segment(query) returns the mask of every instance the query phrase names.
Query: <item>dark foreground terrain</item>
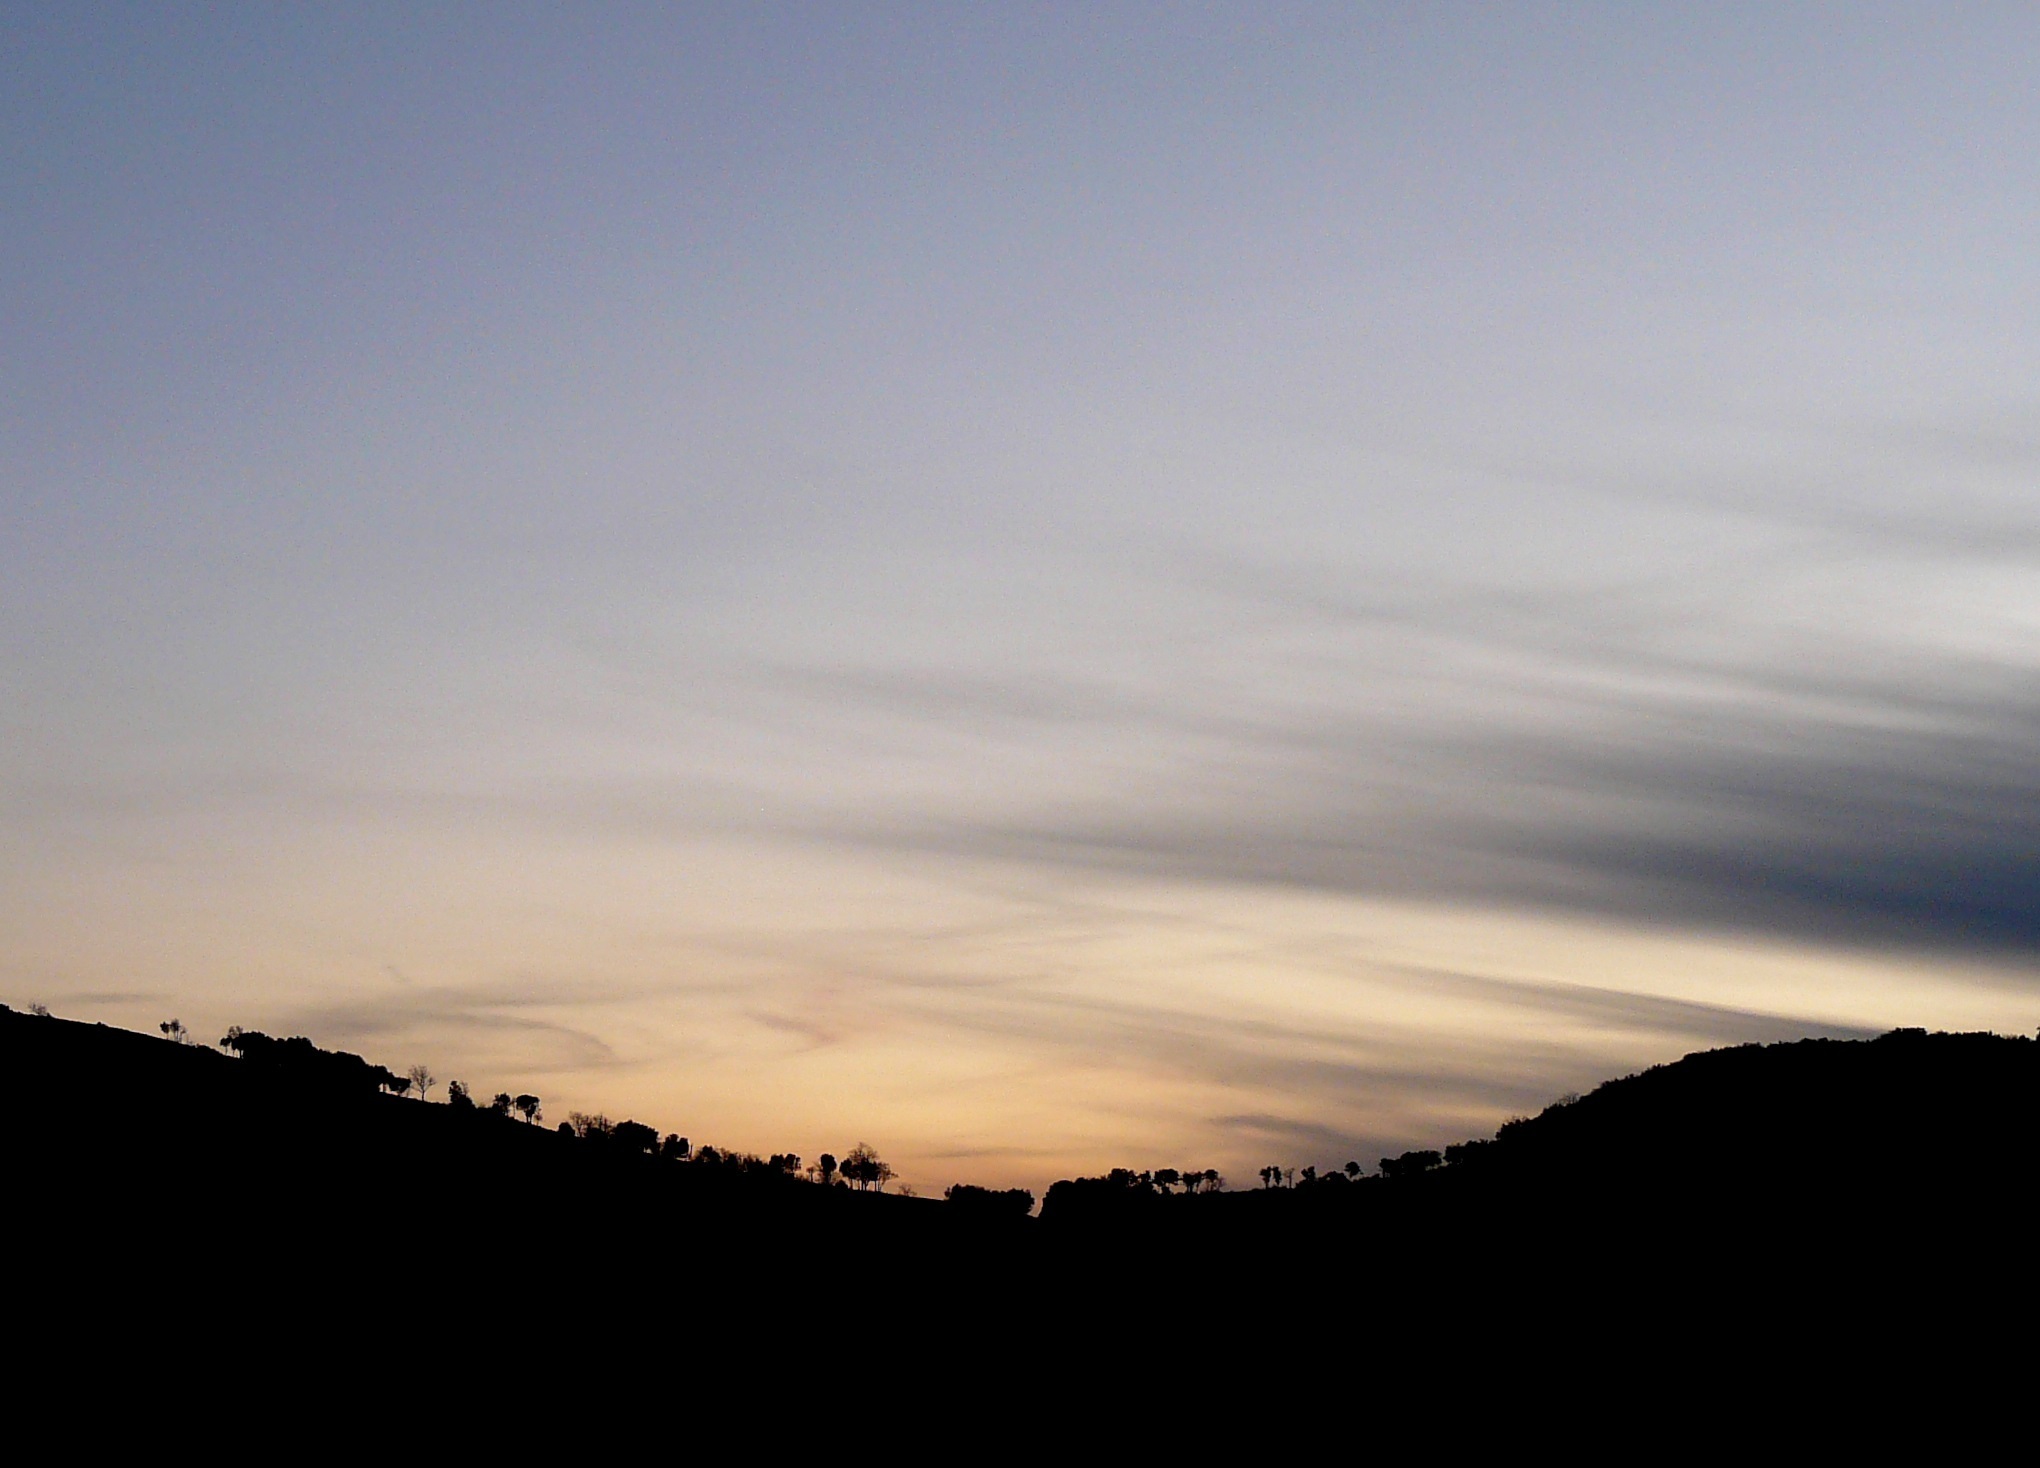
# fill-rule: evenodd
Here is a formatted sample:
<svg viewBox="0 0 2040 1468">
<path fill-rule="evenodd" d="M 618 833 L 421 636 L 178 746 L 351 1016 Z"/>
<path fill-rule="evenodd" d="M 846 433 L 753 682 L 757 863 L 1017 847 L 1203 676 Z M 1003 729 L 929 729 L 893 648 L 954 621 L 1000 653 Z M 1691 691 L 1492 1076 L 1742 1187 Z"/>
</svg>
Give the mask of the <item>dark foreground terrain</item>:
<svg viewBox="0 0 2040 1468">
<path fill-rule="evenodd" d="M 199 1046 L 13 1011 L 0 1013 L 10 1324 L 60 1366 L 111 1371 L 190 1369 L 192 1355 L 302 1377 L 371 1359 L 499 1382 L 522 1370 L 653 1371 L 715 1389 L 871 1389 L 909 1379 L 951 1401 L 1047 1378 L 1064 1398 L 1123 1403 L 1154 1382 L 1210 1381 L 1318 1405 L 1421 1377 L 1440 1390 L 1592 1361 L 1598 1382 L 1815 1378 L 1844 1362 L 1971 1361 L 1983 1375 L 2031 1365 L 2029 1294 L 2040 1183 L 2040 1044 L 2020 1038 L 1899 1031 L 1868 1042 L 1818 1040 L 1708 1052 L 1616 1082 L 1436 1158 L 1417 1153 L 1395 1176 L 1191 1195 L 1130 1173 L 1058 1183 L 1035 1218 L 630 1155 L 503 1116 L 336 1087 Z"/>
</svg>

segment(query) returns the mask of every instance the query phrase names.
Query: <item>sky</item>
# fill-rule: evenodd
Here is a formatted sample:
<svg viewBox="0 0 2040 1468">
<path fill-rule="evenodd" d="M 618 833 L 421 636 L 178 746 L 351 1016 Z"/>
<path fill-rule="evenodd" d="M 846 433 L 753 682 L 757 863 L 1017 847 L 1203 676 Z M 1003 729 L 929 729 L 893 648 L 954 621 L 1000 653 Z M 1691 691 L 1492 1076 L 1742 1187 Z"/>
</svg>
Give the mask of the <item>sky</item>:
<svg viewBox="0 0 2040 1468">
<path fill-rule="evenodd" d="M 2040 1004 L 2040 14 L 2003 5 L 5 6 L 0 26 L 0 999 L 111 1024 L 294 1032 L 374 1059 L 757 1153 L 875 1147 L 911 1186 L 1029 1186 L 1104 1168 L 1331 1166 L 1464 1139 L 1608 1078 L 1716 1045 L 1924 1027 L 2032 1032 Z"/>
</svg>

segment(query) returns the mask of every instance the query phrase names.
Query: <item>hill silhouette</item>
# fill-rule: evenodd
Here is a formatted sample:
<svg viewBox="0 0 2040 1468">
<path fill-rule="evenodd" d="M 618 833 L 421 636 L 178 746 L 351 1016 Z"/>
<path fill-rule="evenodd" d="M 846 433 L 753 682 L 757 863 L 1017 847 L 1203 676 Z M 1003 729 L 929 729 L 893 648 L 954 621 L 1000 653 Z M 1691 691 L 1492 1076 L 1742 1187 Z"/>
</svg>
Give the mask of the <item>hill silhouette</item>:
<svg viewBox="0 0 2040 1468">
<path fill-rule="evenodd" d="M 856 1331 L 865 1372 L 919 1351 L 920 1370 L 987 1376 L 1080 1359 L 1109 1371 L 1117 1320 L 1178 1312 L 1197 1326 L 1142 1350 L 1206 1367 L 1215 1348 L 1234 1372 L 1325 1382 L 1363 1358 L 1378 1372 L 1451 1351 L 1589 1349 L 1612 1329 L 1660 1349 L 1762 1349 L 1762 1328 L 1787 1317 L 1832 1343 L 1883 1338 L 1896 1317 L 1952 1331 L 1975 1297 L 1932 1287 L 1937 1278 L 2023 1275 L 2040 1181 L 2040 1043 L 2008 1037 L 1897 1031 L 1873 1041 L 1812 1040 L 1693 1054 L 1504 1125 L 1494 1138 L 1389 1160 L 1383 1174 L 1235 1191 L 1181 1192 L 1131 1170 L 1055 1184 L 1037 1222 L 1014 1209 L 1026 1197 L 959 1187 L 950 1203 L 815 1185 L 778 1172 L 702 1165 L 531 1124 L 510 1114 L 385 1095 L 379 1068 L 350 1055 L 272 1065 L 116 1029 L 0 1011 L 0 1074 L 9 1118 L 0 1152 L 15 1203 L 11 1247 L 48 1322 L 134 1320 L 137 1304 L 193 1293 L 225 1306 L 239 1330 L 344 1354 L 381 1349 L 397 1319 L 513 1342 L 604 1337 L 633 1321 L 689 1322 L 705 1361 L 767 1361 L 788 1379 L 848 1369 L 832 1320 Z M 1367 1321 L 1365 1337 L 1322 1330 L 1348 1312 Z"/>
<path fill-rule="evenodd" d="M 242 1057 L 100 1026 L 0 1012 L 0 1064 L 17 1122 L 7 1148 L 12 1175 L 42 1189 L 41 1242 L 75 1251 L 98 1240 L 111 1257 L 138 1214 L 174 1256 L 286 1270 L 314 1244 L 355 1270 L 393 1272 L 422 1254 L 469 1271 L 523 1266 L 539 1247 L 623 1251 L 655 1236 L 662 1250 L 869 1249 L 877 1233 L 925 1246 L 949 1229 L 998 1234 L 1010 1217 L 912 1198 L 807 1184 L 776 1168 L 717 1166 L 712 1148 L 696 1163 L 674 1166 L 650 1128 L 585 1119 L 579 1136 L 472 1104 L 425 1104 L 383 1092 L 393 1075 L 357 1056 L 259 1035 L 246 1036 Z"/>
<path fill-rule="evenodd" d="M 1552 1225 L 1673 1244 L 1703 1231 L 1718 1252 L 1722 1225 L 1735 1224 L 1759 1251 L 1791 1228 L 1824 1228 L 1846 1218 L 1851 1235 L 1928 1235 L 1956 1216 L 1970 1237 L 1995 1237 L 1998 1225 L 2040 1185 L 2040 1045 L 2024 1038 L 1898 1030 L 1867 1042 L 1821 1039 L 1702 1052 L 1599 1087 L 1503 1125 L 1494 1138 L 1386 1160 L 1378 1177 L 1327 1176 L 1307 1184 L 1208 1197 L 1168 1196 L 1128 1176 L 1057 1183 L 1044 1203 L 1043 1220 L 1056 1229 L 1201 1229 L 1234 1232 L 1317 1230 L 1417 1216 L 1426 1233 L 1457 1215 L 1506 1216 L 1530 1232 L 1549 1232 Z"/>
<path fill-rule="evenodd" d="M 382 1094 L 366 1061 L 323 1051 L 321 1064 L 275 1065 L 106 1027 L 0 1011 L 0 1086 L 8 1118 L 0 1151 L 11 1206 L 6 1239 L 15 1323 L 55 1361 L 129 1355 L 151 1382 L 184 1360 L 281 1389 L 326 1371 L 357 1375 L 365 1362 L 410 1359 L 477 1391 L 518 1358 L 551 1359 L 655 1331 L 653 1343 L 627 1356 L 632 1369 L 682 1372 L 706 1389 L 735 1388 L 764 1360 L 784 1379 L 850 1375 L 835 1334 L 795 1329 L 798 1318 L 927 1318 L 959 1264 L 992 1259 L 1024 1216 L 800 1181 L 779 1171 L 669 1161 L 605 1138 L 572 1135 L 510 1115 Z"/>
</svg>

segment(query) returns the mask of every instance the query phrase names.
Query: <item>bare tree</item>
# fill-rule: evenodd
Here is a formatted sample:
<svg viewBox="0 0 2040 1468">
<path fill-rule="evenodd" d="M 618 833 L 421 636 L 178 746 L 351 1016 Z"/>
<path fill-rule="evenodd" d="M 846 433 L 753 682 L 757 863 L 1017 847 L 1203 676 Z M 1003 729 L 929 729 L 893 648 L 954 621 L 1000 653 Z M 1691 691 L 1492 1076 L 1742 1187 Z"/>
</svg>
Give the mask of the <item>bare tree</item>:
<svg viewBox="0 0 2040 1468">
<path fill-rule="evenodd" d="M 409 1069 L 408 1076 L 412 1088 L 421 1100 L 429 1099 L 428 1094 L 431 1087 L 436 1083 L 436 1079 L 424 1064 L 416 1064 Z"/>
</svg>

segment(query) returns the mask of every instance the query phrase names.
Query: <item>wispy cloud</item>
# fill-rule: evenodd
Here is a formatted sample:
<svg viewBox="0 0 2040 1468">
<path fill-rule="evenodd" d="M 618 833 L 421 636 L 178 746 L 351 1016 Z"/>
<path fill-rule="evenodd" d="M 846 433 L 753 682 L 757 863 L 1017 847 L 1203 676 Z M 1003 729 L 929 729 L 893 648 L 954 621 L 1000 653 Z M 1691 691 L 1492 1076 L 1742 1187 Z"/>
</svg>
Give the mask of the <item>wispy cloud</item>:
<svg viewBox="0 0 2040 1468">
<path fill-rule="evenodd" d="M 1212 1125 L 1252 1143 L 1263 1145 L 1285 1160 L 1300 1156 L 1322 1158 L 1345 1156 L 1359 1161 L 1359 1154 L 1370 1150 L 1376 1139 L 1362 1137 L 1334 1126 L 1265 1113 L 1242 1113 L 1211 1117 Z M 1371 1167 L 1374 1163 L 1369 1157 L 1363 1165 Z"/>
<path fill-rule="evenodd" d="M 1776 1042 L 1806 1038 L 1867 1038 L 1877 1032 L 1871 1028 L 1834 1024 L 1808 1016 L 1764 1011 L 1596 986 L 1493 976 L 1431 968 L 1411 968 L 1404 971 L 1434 993 L 1459 993 L 1487 1002 L 1562 1017 L 1595 1026 L 1680 1037 L 1702 1046 Z"/>
<path fill-rule="evenodd" d="M 474 990 L 409 985 L 342 1003 L 303 1008 L 290 1013 L 288 1027 L 329 1048 L 363 1047 L 384 1050 L 399 1042 L 426 1044 L 451 1041 L 468 1053 L 499 1051 L 522 1072 L 577 1071 L 608 1066 L 617 1060 L 613 1047 L 588 1028 L 529 1013 L 529 1009 L 570 1003 L 582 1012 L 600 1008 L 604 995 L 592 985 L 563 992 L 550 985 L 508 986 Z"/>
<path fill-rule="evenodd" d="M 1047 1063 L 1125 1074 L 1154 1107 L 1177 1107 L 1181 1095 L 1216 1091 L 1255 1103 L 1251 1110 L 1181 1116 L 1178 1127 L 1208 1132 L 1203 1145 L 1237 1163 L 1253 1149 L 1284 1139 L 1313 1146 L 1315 1159 L 1374 1154 L 1484 1132 L 1504 1115 L 1536 1110 L 1566 1091 L 1584 1089 L 1631 1066 L 1622 1057 L 1643 1053 L 1661 1059 L 1720 1045 L 1872 1033 L 1793 1014 L 1675 999 L 1647 993 L 1422 967 L 1362 967 L 1349 974 L 1350 999 L 1341 1006 L 1281 1011 L 1281 1003 L 1259 1003 L 1251 990 L 1193 996 L 1132 982 L 1112 994 L 1023 985 L 963 998 L 932 992 L 897 997 L 897 1023 L 911 1022 L 938 1044 L 943 1033 L 990 1038 L 1000 1054 L 1035 1054 Z M 1394 997 L 1489 1008 L 1487 1021 L 1456 1029 L 1448 1042 L 1427 1028 L 1381 1018 L 1410 1008 L 1383 1001 Z"/>
<path fill-rule="evenodd" d="M 1164 669 L 1136 696 L 1067 695 L 1071 711 L 1152 754 L 1107 788 L 1053 781 L 951 811 L 935 798 L 826 813 L 811 828 L 826 838 L 1067 871 L 1106 871 L 1164 881 L 1262 884 L 1335 893 L 1499 903 L 1699 930 L 2021 957 L 2040 952 L 2040 637 L 1980 652 L 1942 634 L 1910 638 L 1890 626 L 1792 626 L 1789 569 L 1768 577 L 1756 611 L 1720 594 L 1635 584 L 1442 594 L 1381 605 L 1343 598 L 1311 570 L 1290 575 L 1263 568 L 1234 578 L 1235 597 L 1284 623 L 1257 632 L 1268 659 L 1207 687 Z M 851 681 L 866 702 L 909 691 L 890 707 L 903 728 L 938 721 L 998 734 L 1000 719 L 1035 721 L 1056 695 L 1031 684 L 1000 697 L 980 672 L 955 681 L 936 669 Z"/>
</svg>

